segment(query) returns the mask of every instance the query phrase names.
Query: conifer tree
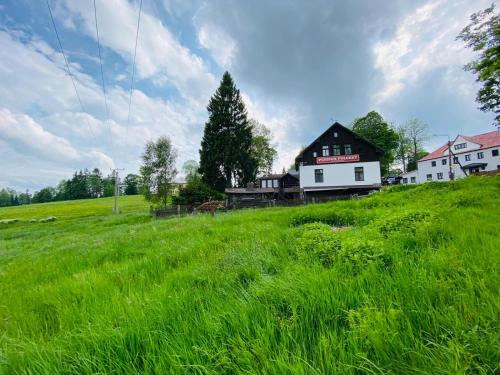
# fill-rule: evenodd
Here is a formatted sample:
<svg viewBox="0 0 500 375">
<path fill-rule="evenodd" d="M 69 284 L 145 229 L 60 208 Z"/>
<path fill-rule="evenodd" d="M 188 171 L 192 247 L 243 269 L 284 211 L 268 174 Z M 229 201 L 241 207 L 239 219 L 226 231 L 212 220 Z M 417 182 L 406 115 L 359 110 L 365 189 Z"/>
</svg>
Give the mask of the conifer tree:
<svg viewBox="0 0 500 375">
<path fill-rule="evenodd" d="M 200 172 L 203 177 L 203 181 L 217 190 L 223 192 L 225 187 L 243 186 L 255 179 L 257 163 L 252 153 L 252 131 L 247 119 L 247 112 L 239 91 L 229 73 L 225 71 L 220 85 L 210 100 L 207 109 L 209 113 L 209 119 L 205 126 L 200 152 Z"/>
</svg>

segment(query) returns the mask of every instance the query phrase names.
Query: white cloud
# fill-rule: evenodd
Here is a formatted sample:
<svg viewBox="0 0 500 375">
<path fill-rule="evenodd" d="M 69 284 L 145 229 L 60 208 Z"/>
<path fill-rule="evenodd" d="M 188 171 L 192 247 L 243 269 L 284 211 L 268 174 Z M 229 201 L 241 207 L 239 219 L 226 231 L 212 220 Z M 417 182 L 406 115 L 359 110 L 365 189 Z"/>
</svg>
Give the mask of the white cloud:
<svg viewBox="0 0 500 375">
<path fill-rule="evenodd" d="M 274 106 L 270 110 L 266 110 L 262 104 L 256 100 L 252 100 L 248 95 L 242 94 L 243 99 L 247 108 L 249 118 L 253 118 L 267 126 L 272 131 L 273 143 L 277 145 L 278 157 L 274 164 L 274 171 L 281 172 L 282 167 L 288 168 L 294 161 L 299 152 L 301 147 L 300 143 L 294 140 L 299 125 L 303 119 L 294 111 L 289 109 L 285 110 Z"/>
<path fill-rule="evenodd" d="M 181 96 L 188 99 L 206 100 L 216 84 L 216 79 L 210 72 L 202 59 L 180 43 L 159 19 L 149 14 L 143 9 L 140 26 L 136 61 L 138 78 L 153 78 L 155 82 L 163 84 L 167 82 L 176 88 Z M 103 45 L 112 49 L 123 57 L 126 61 L 131 61 L 135 40 L 138 15 L 138 6 L 125 0 L 107 0 L 97 2 L 100 40 Z M 87 2 L 65 0 L 64 4 L 68 14 L 61 13 L 60 18 L 74 18 L 77 22 L 82 24 L 84 30 L 90 37 L 95 38 L 95 25 L 93 9 Z"/>
<path fill-rule="evenodd" d="M 441 68 L 455 68 L 462 65 L 471 60 L 472 53 L 454 39 L 468 21 L 468 15 L 484 6 L 488 5 L 487 1 L 481 0 L 474 3 L 463 1 L 450 2 L 443 0 L 430 0 L 426 4 L 404 18 L 398 26 L 393 38 L 387 41 L 376 44 L 373 51 L 375 56 L 375 66 L 382 74 L 383 84 L 374 94 L 372 100 L 375 106 L 385 102 L 399 93 L 409 85 L 418 81 L 421 76 L 433 70 Z M 460 92 L 468 95 L 472 89 L 472 84 L 468 82 L 459 82 Z M 451 72 L 446 77 L 456 84 L 457 77 Z"/>
<path fill-rule="evenodd" d="M 198 29 L 198 41 L 202 47 L 208 49 L 216 62 L 222 67 L 226 69 L 230 67 L 237 52 L 237 43 L 222 29 L 213 24 L 205 23 Z"/>
<path fill-rule="evenodd" d="M 79 156 L 77 152 L 66 139 L 55 135 L 47 131 L 30 117 L 26 115 L 13 113 L 9 110 L 4 108 L 0 110 L 0 137 L 6 142 L 19 144 L 21 150 L 29 149 L 42 156 L 55 160 L 76 160 Z"/>
</svg>

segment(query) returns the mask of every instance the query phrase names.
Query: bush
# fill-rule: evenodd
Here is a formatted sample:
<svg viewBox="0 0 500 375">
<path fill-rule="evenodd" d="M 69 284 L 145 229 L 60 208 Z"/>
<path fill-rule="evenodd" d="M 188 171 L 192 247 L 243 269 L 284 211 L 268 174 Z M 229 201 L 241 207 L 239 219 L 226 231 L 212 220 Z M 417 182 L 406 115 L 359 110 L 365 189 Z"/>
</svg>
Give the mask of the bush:
<svg viewBox="0 0 500 375">
<path fill-rule="evenodd" d="M 333 265 L 335 256 L 341 248 L 341 242 L 334 234 L 331 227 L 322 223 L 312 223 L 306 224 L 302 227 L 302 234 L 297 241 L 297 251 L 300 259 L 308 261 L 317 262 L 326 267 L 330 267 Z"/>
<path fill-rule="evenodd" d="M 430 213 L 421 211 L 414 211 L 412 212 L 407 212 L 402 214 L 398 214 L 388 219 L 386 219 L 380 224 L 379 229 L 380 233 L 386 238 L 391 234 L 395 232 L 400 232 L 415 235 L 417 227 L 417 223 L 427 220 L 431 216 Z"/>
<path fill-rule="evenodd" d="M 298 226 L 311 223 L 322 223 L 327 224 L 331 226 L 340 226 L 353 225 L 357 223 L 367 222 L 371 220 L 371 216 L 364 212 L 362 218 L 355 216 L 354 211 L 352 210 L 339 210 L 333 211 L 329 210 L 327 211 L 323 211 L 308 213 L 304 213 L 293 216 L 291 222 L 292 226 Z"/>
<path fill-rule="evenodd" d="M 208 185 L 202 181 L 201 177 L 197 175 L 190 177 L 185 187 L 181 188 L 178 195 L 172 197 L 172 203 L 175 205 L 198 205 L 210 200 L 223 200 L 223 195 L 217 191 L 213 189 Z"/>
</svg>

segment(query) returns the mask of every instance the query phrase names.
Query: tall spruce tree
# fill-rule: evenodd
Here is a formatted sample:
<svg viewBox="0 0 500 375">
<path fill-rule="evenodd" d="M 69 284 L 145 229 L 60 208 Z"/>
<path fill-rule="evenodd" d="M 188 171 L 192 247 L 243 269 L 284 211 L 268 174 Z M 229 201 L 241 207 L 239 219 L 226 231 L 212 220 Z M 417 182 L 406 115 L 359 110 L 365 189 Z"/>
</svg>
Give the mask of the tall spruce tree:
<svg viewBox="0 0 500 375">
<path fill-rule="evenodd" d="M 239 91 L 236 87 L 232 78 L 229 73 L 225 72 L 218 88 L 210 100 L 207 109 L 209 113 L 209 119 L 205 126 L 200 152 L 200 166 L 199 170 L 203 177 L 203 181 L 215 189 L 222 192 L 226 187 L 243 186 L 255 179 L 257 163 L 252 153 L 252 131 L 247 119 L 247 112 Z"/>
</svg>

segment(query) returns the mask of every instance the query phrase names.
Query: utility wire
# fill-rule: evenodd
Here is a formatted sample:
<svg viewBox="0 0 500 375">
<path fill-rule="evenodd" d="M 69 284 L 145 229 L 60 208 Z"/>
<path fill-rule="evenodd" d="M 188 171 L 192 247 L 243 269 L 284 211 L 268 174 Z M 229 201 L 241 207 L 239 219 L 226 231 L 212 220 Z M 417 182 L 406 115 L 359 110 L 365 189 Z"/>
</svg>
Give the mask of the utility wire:
<svg viewBox="0 0 500 375">
<path fill-rule="evenodd" d="M 68 74 L 70 77 L 77 97 L 83 113 L 87 113 L 81 100 L 80 96 L 76 87 L 75 81 L 70 69 L 69 64 L 60 39 L 59 34 L 57 30 L 53 16 L 49 2 L 49 0 L 46 0 L 47 5 L 52 23 L 58 42 L 60 49 L 61 52 L 64 58 L 65 63 Z M 88 118 L 86 118 L 87 126 L 88 124 L 89 131 L 94 139 L 95 140 L 95 136 L 92 131 L 90 124 L 88 121 Z"/>
<path fill-rule="evenodd" d="M 106 114 L 106 118 L 109 118 L 109 113 L 106 95 L 105 83 L 104 79 L 103 68 L 101 52 L 99 34 L 96 5 L 96 0 L 93 1 L 94 10 L 95 22 L 97 41 L 99 59 L 100 63 L 100 67 L 102 83 L 102 87 L 104 99 Z"/>
<path fill-rule="evenodd" d="M 140 20 L 141 16 L 142 4 L 142 0 L 140 0 L 139 14 L 138 17 L 137 28 L 136 35 L 134 53 L 132 71 L 131 84 L 129 98 L 128 114 L 127 121 L 127 133 L 128 131 L 128 127 L 130 120 L 131 104 L 133 88 L 134 85 L 135 71 L 136 56 L 138 39 Z"/>
<path fill-rule="evenodd" d="M 96 0 L 93 1 L 94 11 L 97 42 L 99 59 L 102 83 L 102 88 L 104 100 L 106 115 L 106 121 L 110 138 L 111 144 L 112 149 L 114 150 L 113 143 L 113 137 L 111 129 L 109 122 L 109 112 L 106 94 L 105 84 L 102 59 L 100 43 L 98 23 L 97 16 L 96 4 Z"/>
</svg>

